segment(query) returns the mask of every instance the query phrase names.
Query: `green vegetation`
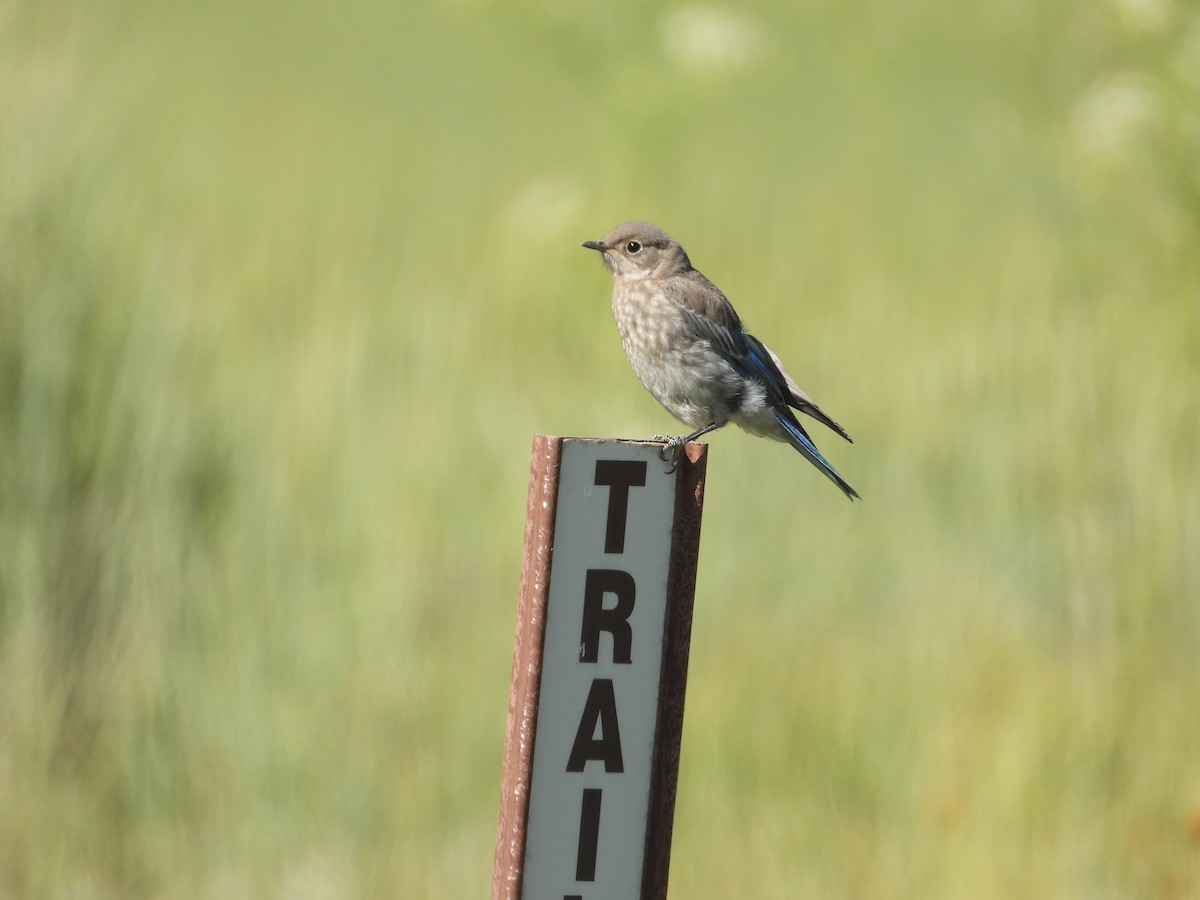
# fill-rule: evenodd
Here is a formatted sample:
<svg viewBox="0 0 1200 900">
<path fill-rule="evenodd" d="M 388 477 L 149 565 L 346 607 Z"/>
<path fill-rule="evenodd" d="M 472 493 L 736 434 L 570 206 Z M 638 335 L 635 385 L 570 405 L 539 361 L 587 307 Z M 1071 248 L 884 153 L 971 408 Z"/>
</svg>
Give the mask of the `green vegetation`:
<svg viewBox="0 0 1200 900">
<path fill-rule="evenodd" d="M 531 434 L 649 435 L 673 427 L 627 369 L 607 307 L 609 277 L 579 244 L 629 217 L 649 218 L 673 233 L 857 444 L 813 434 L 865 500 L 852 505 L 792 452 L 731 430 L 713 435 L 672 873 L 673 897 L 1189 897 L 1200 891 L 1200 13 L 1176 0 L 746 4 L 661 9 L 637 3 L 90 3 L 0 1 L 0 898 L 483 897 L 489 885 Z"/>
</svg>

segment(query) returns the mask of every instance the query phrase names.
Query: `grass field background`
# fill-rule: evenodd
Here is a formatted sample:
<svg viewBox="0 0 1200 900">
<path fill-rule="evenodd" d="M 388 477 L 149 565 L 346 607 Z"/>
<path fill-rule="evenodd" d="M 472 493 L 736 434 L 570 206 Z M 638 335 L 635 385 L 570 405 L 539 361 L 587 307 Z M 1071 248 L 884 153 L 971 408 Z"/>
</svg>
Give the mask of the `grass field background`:
<svg viewBox="0 0 1200 900">
<path fill-rule="evenodd" d="M 1200 896 L 1200 11 L 1173 0 L 648 5 L 634 3 L 107 2 L 0 1 L 0 898 L 481 897 L 490 879 L 531 434 L 648 435 L 675 427 L 628 371 L 608 310 L 609 276 L 580 243 L 631 217 L 666 227 L 857 443 L 813 433 L 865 502 L 853 505 L 790 450 L 731 430 L 712 437 L 672 870 L 672 897 L 1177 898 Z"/>
</svg>

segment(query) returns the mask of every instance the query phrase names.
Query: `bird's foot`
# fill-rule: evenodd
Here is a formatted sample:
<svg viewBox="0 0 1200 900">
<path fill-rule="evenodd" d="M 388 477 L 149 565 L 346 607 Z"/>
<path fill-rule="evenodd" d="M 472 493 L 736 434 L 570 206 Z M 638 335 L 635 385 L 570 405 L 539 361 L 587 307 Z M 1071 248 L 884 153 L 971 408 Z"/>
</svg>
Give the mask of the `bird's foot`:
<svg viewBox="0 0 1200 900">
<path fill-rule="evenodd" d="M 660 459 L 671 464 L 667 474 L 671 474 L 677 471 L 680 451 L 685 441 L 683 437 L 660 435 L 656 435 L 652 438 L 656 441 L 662 441 L 664 444 L 659 453 Z"/>
</svg>

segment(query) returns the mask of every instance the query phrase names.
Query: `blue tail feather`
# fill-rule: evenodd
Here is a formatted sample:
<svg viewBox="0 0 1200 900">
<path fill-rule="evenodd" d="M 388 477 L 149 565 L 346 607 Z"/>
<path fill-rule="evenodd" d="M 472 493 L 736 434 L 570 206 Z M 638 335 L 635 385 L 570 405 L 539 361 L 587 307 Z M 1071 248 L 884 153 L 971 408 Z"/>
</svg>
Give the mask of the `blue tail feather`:
<svg viewBox="0 0 1200 900">
<path fill-rule="evenodd" d="M 857 492 L 842 478 L 836 470 L 823 456 L 790 411 L 775 409 L 774 414 L 787 433 L 794 448 L 804 456 L 852 500 L 856 498 L 861 499 Z"/>
</svg>

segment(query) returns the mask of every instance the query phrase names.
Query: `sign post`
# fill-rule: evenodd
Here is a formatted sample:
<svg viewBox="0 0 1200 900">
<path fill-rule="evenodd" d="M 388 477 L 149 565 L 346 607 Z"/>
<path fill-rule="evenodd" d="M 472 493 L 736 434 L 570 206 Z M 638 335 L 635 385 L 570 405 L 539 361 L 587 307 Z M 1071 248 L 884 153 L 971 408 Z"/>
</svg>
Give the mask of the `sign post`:
<svg viewBox="0 0 1200 900">
<path fill-rule="evenodd" d="M 537 436 L 534 443 L 492 893 L 492 900 L 664 900 L 666 892 L 707 448 L 693 442 L 681 450 L 676 471 L 660 459 L 660 443 Z"/>
</svg>

